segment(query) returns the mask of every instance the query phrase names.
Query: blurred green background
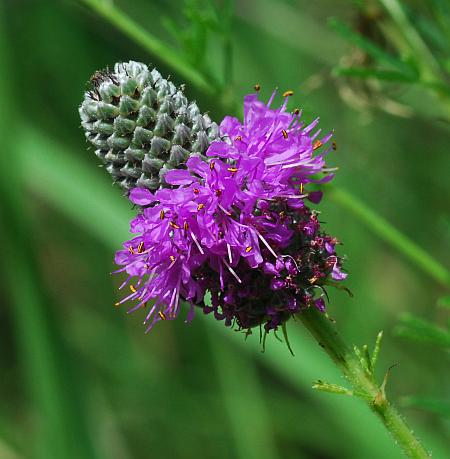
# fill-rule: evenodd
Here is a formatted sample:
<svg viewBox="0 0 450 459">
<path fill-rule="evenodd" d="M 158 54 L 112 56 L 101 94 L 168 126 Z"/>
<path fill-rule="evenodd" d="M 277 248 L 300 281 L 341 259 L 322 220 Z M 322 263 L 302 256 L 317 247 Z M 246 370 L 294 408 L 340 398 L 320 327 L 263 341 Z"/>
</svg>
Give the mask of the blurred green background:
<svg viewBox="0 0 450 459">
<path fill-rule="evenodd" d="M 338 148 L 329 161 L 340 169 L 320 208 L 327 230 L 343 241 L 353 298 L 338 290 L 331 292 L 329 311 L 349 343 L 372 345 L 380 328 L 386 333 L 379 364 L 379 380 L 391 365 L 400 364 L 390 372 L 387 391 L 437 458 L 449 457 L 450 420 L 449 318 L 450 188 L 449 126 L 450 14 L 447 1 L 414 1 L 402 6 L 398 1 L 264 0 L 214 1 L 2 0 L 0 6 L 1 249 L 0 458 L 76 459 L 205 458 L 277 459 L 282 458 L 398 458 L 402 457 L 380 423 L 358 399 L 312 391 L 314 379 L 345 383 L 328 358 L 298 323 L 288 324 L 294 356 L 272 336 L 263 355 L 256 335 L 247 338 L 200 314 L 189 326 L 181 321 L 162 323 L 146 336 L 138 313 L 127 317 L 125 309 L 114 309 L 120 279 L 111 277 L 114 252 L 127 237 L 131 208 L 85 143 L 77 112 L 87 81 L 94 71 L 125 59 L 151 63 L 177 84 L 186 83 L 186 94 L 219 122 L 224 113 L 240 110 L 242 97 L 260 82 L 264 98 L 276 87 L 294 90 L 290 108 L 303 107 L 306 120 L 320 114 L 323 130 L 334 129 Z M 395 232 L 382 217 L 402 233 Z"/>
</svg>

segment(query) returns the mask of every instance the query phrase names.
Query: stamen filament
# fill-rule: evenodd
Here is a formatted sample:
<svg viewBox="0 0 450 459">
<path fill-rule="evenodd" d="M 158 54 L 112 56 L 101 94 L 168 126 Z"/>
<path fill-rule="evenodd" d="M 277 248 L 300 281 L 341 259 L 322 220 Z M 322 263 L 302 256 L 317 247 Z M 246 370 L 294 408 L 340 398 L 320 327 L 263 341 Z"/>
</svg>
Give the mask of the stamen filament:
<svg viewBox="0 0 450 459">
<path fill-rule="evenodd" d="M 223 260 L 224 263 L 230 272 L 241 285 L 242 283 L 242 281 L 233 269 L 226 261 L 227 260 Z"/>
</svg>

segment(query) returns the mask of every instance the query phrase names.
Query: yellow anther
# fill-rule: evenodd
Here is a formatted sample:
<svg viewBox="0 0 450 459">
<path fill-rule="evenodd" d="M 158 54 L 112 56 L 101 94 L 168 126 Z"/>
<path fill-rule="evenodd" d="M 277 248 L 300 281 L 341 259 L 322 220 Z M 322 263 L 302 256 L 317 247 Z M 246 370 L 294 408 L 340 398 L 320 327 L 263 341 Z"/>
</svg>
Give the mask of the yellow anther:
<svg viewBox="0 0 450 459">
<path fill-rule="evenodd" d="M 333 141 L 332 144 L 332 148 L 333 150 L 337 150 L 337 145 L 335 141 Z"/>
<path fill-rule="evenodd" d="M 204 204 L 200 203 L 197 207 L 197 209 L 198 211 L 204 208 L 206 206 Z"/>
<path fill-rule="evenodd" d="M 167 318 L 165 314 L 161 311 L 158 312 L 158 313 L 161 319 L 163 320 L 167 320 Z"/>
<path fill-rule="evenodd" d="M 172 262 L 176 261 L 175 260 L 175 257 L 173 255 L 169 255 L 171 256 L 169 257 Z"/>
<path fill-rule="evenodd" d="M 162 210 L 160 212 L 160 219 L 163 220 L 165 216 L 165 212 L 166 211 Z"/>
<path fill-rule="evenodd" d="M 169 221 L 169 224 L 172 228 L 177 229 L 181 228 L 178 226 L 178 225 L 171 221 L 170 223 Z"/>
<path fill-rule="evenodd" d="M 241 135 L 237 135 L 239 136 L 236 136 L 234 140 L 237 141 L 241 141 L 242 140 L 242 136 Z"/>
<path fill-rule="evenodd" d="M 310 278 L 309 281 L 311 284 L 315 283 L 318 279 L 315 275 L 314 277 Z"/>
<path fill-rule="evenodd" d="M 304 184 L 302 183 L 300 183 L 300 193 L 303 194 L 304 190 Z"/>
<path fill-rule="evenodd" d="M 249 246 L 245 249 L 246 253 L 248 253 L 254 248 L 251 246 Z"/>
<path fill-rule="evenodd" d="M 288 137 L 288 134 L 286 130 L 284 129 L 282 129 L 282 134 L 285 139 L 289 138 Z"/>
<path fill-rule="evenodd" d="M 321 141 L 322 140 L 316 140 L 313 145 L 313 150 L 315 150 L 319 148 L 323 145 Z"/>
<path fill-rule="evenodd" d="M 134 255 L 135 252 L 134 251 L 133 247 L 129 246 L 128 249 L 130 253 Z"/>
<path fill-rule="evenodd" d="M 135 287 L 131 284 L 130 283 L 129 287 L 131 291 L 131 292 L 136 293 L 137 291 Z"/>
<path fill-rule="evenodd" d="M 186 231 L 189 229 L 189 226 L 187 221 L 185 221 L 183 226 Z"/>
<path fill-rule="evenodd" d="M 215 163 L 216 162 L 212 161 L 210 163 L 210 170 L 212 171 L 214 169 Z"/>
<path fill-rule="evenodd" d="M 227 170 L 230 172 L 235 173 L 239 170 L 235 167 L 229 167 Z"/>
<path fill-rule="evenodd" d="M 283 93 L 283 97 L 288 97 L 293 95 L 295 93 L 291 90 L 288 90 Z"/>
<path fill-rule="evenodd" d="M 295 108 L 293 112 L 295 115 L 299 115 L 300 111 L 298 108 Z"/>
<path fill-rule="evenodd" d="M 144 250 L 144 243 L 145 242 L 141 241 L 138 247 L 138 252 L 139 254 L 143 252 Z"/>
<path fill-rule="evenodd" d="M 259 92 L 261 88 L 260 84 L 255 84 L 254 89 L 256 92 Z"/>
<path fill-rule="evenodd" d="M 118 302 L 113 305 L 116 307 L 118 307 L 122 304 Z"/>
</svg>

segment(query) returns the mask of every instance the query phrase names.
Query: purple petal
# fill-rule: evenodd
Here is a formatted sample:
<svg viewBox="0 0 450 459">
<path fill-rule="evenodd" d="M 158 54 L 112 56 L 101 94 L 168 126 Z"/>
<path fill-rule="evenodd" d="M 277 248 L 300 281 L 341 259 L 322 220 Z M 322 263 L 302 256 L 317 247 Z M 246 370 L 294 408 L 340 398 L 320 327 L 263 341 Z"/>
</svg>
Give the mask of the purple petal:
<svg viewBox="0 0 450 459">
<path fill-rule="evenodd" d="M 321 312 L 325 312 L 326 307 L 325 306 L 325 302 L 323 298 L 318 298 L 318 299 L 314 301 L 314 304 L 317 309 Z"/>
<path fill-rule="evenodd" d="M 185 170 L 172 169 L 174 170 L 169 170 L 165 175 L 165 179 L 167 183 L 174 185 L 188 185 L 192 183 L 193 182 L 193 178 L 189 171 Z"/>
<path fill-rule="evenodd" d="M 132 203 L 139 205 L 146 205 L 150 204 L 155 201 L 154 195 L 147 189 L 143 188 L 135 188 L 130 191 L 130 193 L 129 198 Z"/>
<path fill-rule="evenodd" d="M 340 281 L 345 279 L 348 275 L 348 274 L 343 272 L 337 264 L 335 264 L 333 268 L 332 273 L 331 275 L 334 280 Z"/>
<path fill-rule="evenodd" d="M 320 202 L 323 196 L 323 192 L 321 191 L 314 191 L 308 194 L 308 199 L 315 204 L 321 203 Z"/>
<path fill-rule="evenodd" d="M 228 144 L 228 143 L 221 141 L 212 142 L 207 151 L 207 156 L 221 157 L 228 158 L 238 158 L 239 154 L 236 150 L 234 146 Z"/>
</svg>

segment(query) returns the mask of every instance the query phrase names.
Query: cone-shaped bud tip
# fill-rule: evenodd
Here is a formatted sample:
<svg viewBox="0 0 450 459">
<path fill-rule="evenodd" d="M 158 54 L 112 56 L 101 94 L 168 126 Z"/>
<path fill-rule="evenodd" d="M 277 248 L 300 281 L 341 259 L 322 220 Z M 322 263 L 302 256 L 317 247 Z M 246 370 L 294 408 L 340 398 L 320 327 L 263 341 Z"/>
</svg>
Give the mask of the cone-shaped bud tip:
<svg viewBox="0 0 450 459">
<path fill-rule="evenodd" d="M 116 182 L 127 191 L 136 187 L 144 187 L 154 190 L 164 186 L 164 175 L 166 171 L 176 168 L 183 168 L 190 155 L 204 155 L 210 143 L 219 137 L 219 126 L 210 120 L 209 116 L 201 113 L 195 102 L 189 102 L 184 95 L 182 90 L 166 79 L 155 69 L 151 70 L 147 65 L 132 61 L 127 63 L 116 63 L 113 71 L 107 70 L 96 72 L 90 79 L 91 89 L 86 92 L 79 110 L 82 124 L 87 139 L 95 149 L 95 153 L 105 164 L 108 171 Z"/>
</svg>

